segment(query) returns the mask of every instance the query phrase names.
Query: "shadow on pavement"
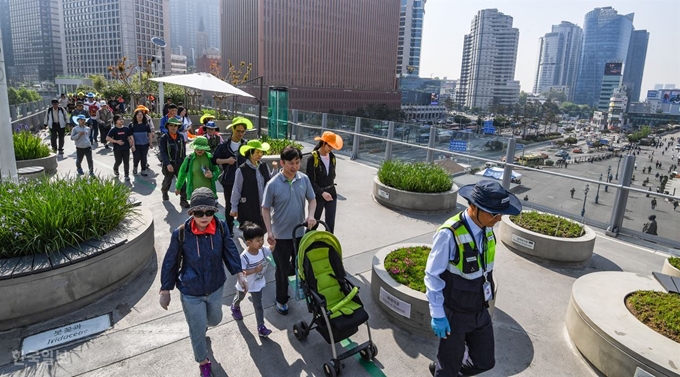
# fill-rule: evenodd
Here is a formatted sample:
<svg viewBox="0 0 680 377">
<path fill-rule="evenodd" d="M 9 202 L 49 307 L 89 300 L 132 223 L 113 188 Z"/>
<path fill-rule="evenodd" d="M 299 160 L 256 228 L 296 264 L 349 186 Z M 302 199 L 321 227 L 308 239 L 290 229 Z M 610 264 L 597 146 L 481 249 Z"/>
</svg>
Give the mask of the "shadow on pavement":
<svg viewBox="0 0 680 377">
<path fill-rule="evenodd" d="M 498 308 L 496 308 L 493 315 L 493 319 L 495 343 L 496 366 L 490 373 L 496 375 L 509 376 L 518 374 L 528 368 L 532 363 L 534 356 L 534 350 L 532 342 L 529 336 L 522 326 L 507 314 Z"/>
</svg>

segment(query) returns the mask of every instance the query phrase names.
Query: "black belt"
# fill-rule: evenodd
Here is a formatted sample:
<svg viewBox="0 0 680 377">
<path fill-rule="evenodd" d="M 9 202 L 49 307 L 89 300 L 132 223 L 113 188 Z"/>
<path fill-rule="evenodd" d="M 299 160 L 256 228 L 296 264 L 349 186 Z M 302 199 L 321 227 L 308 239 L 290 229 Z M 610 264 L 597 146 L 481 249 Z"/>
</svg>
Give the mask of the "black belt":
<svg viewBox="0 0 680 377">
<path fill-rule="evenodd" d="M 320 188 L 323 190 L 324 190 L 332 188 L 336 185 L 334 184 L 331 185 L 323 187 Z"/>
</svg>

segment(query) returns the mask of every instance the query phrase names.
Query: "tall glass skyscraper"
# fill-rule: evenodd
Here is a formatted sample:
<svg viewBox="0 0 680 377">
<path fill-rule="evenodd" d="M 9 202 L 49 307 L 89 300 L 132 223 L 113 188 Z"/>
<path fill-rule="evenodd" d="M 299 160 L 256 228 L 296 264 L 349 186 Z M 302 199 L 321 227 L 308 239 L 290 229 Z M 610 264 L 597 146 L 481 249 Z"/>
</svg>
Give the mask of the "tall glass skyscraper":
<svg viewBox="0 0 680 377">
<path fill-rule="evenodd" d="M 570 22 L 562 21 L 561 24 L 552 26 L 552 32 L 546 34 L 539 39 L 539 55 L 538 64 L 535 82 L 533 89 L 533 93 L 542 93 L 549 90 L 552 87 L 563 87 L 567 90 L 569 94 L 573 94 L 573 88 L 576 77 L 583 39 L 583 33 L 580 27 Z"/>
<path fill-rule="evenodd" d="M 424 7 L 427 0 L 401 0 L 397 64 L 397 75 L 412 75 L 419 76 L 420 61 L 424 15 L 425 14 Z"/>
<path fill-rule="evenodd" d="M 633 30 L 631 37 L 623 77 L 623 82 L 627 89 L 628 103 L 640 101 L 641 87 L 644 69 L 649 38 L 649 33 L 645 30 Z"/>
<path fill-rule="evenodd" d="M 0 0 L 0 28 L 2 35 L 3 40 L 2 45 L 6 67 L 8 68 L 14 65 L 13 60 L 13 54 L 11 32 L 11 22 L 10 15 L 9 0 Z"/>
<path fill-rule="evenodd" d="M 584 22 L 584 39 L 579 66 L 579 71 L 576 83 L 576 87 L 573 98 L 575 103 L 593 106 L 598 104 L 604 72 L 603 68 L 607 62 L 626 62 L 633 25 L 634 14 L 620 15 L 613 7 L 594 8 L 594 10 L 586 14 Z"/>
</svg>

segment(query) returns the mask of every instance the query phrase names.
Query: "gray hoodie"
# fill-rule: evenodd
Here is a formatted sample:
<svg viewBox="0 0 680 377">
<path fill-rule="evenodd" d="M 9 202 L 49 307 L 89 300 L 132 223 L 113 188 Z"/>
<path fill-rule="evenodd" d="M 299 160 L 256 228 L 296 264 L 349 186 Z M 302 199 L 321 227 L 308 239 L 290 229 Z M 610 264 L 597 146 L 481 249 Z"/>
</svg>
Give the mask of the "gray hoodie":
<svg viewBox="0 0 680 377">
<path fill-rule="evenodd" d="M 74 140 L 76 148 L 91 148 L 91 144 L 89 138 L 91 130 L 87 125 L 82 126 L 77 124 L 71 131 L 71 139 Z M 80 132 L 85 132 L 81 136 Z"/>
</svg>

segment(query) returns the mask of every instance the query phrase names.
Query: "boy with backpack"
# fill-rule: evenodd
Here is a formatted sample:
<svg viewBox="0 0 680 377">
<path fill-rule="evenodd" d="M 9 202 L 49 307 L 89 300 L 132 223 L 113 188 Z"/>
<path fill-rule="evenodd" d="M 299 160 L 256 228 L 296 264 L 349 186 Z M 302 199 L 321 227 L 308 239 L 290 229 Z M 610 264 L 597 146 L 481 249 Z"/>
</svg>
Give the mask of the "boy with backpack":
<svg viewBox="0 0 680 377">
<path fill-rule="evenodd" d="M 63 155 L 63 148 L 66 129 L 69 122 L 68 121 L 65 109 L 59 106 L 59 102 L 56 98 L 51 101 L 51 107 L 46 110 L 43 126 L 45 128 L 49 127 L 50 131 L 52 152 L 57 152 L 58 149 L 60 155 Z"/>
</svg>

